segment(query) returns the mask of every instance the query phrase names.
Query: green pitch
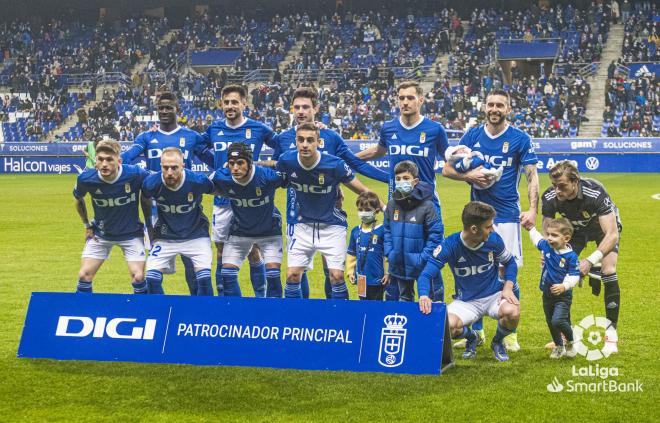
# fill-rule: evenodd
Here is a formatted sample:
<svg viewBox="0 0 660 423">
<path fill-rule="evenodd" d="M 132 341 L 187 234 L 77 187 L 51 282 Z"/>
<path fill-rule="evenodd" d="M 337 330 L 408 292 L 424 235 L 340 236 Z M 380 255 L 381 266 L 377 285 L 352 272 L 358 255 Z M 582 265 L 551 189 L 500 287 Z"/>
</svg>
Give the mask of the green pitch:
<svg viewBox="0 0 660 423">
<path fill-rule="evenodd" d="M 442 376 L 430 377 L 176 365 L 156 365 L 16 359 L 16 352 L 31 291 L 75 291 L 84 230 L 75 212 L 71 193 L 75 176 L 0 176 L 0 354 L 0 421 L 244 421 L 255 422 L 326 421 L 423 421 L 436 422 L 454 419 L 461 421 L 659 421 L 658 313 L 660 284 L 658 262 L 660 202 L 651 196 L 660 192 L 660 175 L 646 174 L 638 175 L 598 174 L 620 209 L 624 227 L 618 271 L 622 293 L 619 354 L 595 363 L 602 367 L 618 367 L 618 375 L 609 379 L 619 383 L 641 381 L 643 392 L 614 393 L 600 392 L 548 392 L 546 387 L 555 378 L 566 387 L 569 380 L 589 383 L 604 380 L 597 377 L 572 376 L 572 368 L 589 366 L 583 357 L 552 362 L 543 346 L 549 339 L 538 289 L 539 255 L 523 233 L 525 265 L 521 272 L 522 307 L 519 334 L 522 351 L 512 354 L 510 363 L 496 363 L 486 345 L 479 348 L 476 360 L 467 362 L 458 358 L 455 367 Z M 468 197 L 467 185 L 452 181 L 438 181 L 447 235 L 459 229 L 459 214 Z M 129 276 L 118 249 L 95 278 L 94 289 L 99 292 L 130 292 Z M 604 315 L 603 298 L 592 296 L 588 288 L 576 289 L 572 313 L 574 324 L 589 314 Z M 178 275 L 166 277 L 164 287 L 169 294 L 187 293 L 180 261 Z M 314 298 L 322 295 L 322 275 L 318 261 L 310 279 Z M 241 272 L 242 292 L 252 294 L 246 271 Z M 451 277 L 445 272 L 448 299 L 454 286 Z M 355 196 L 347 192 L 346 207 L 352 211 Z M 494 321 L 486 321 L 487 336 L 494 334 Z M 370 184 L 384 198 L 385 185 Z M 541 175 L 541 190 L 548 186 L 547 176 Z M 277 205 L 283 210 L 283 196 L 280 192 Z M 355 213 L 349 216 L 352 226 L 357 222 Z M 206 209 L 210 213 L 211 201 L 207 198 Z M 348 288 L 355 299 L 355 287 Z"/>
</svg>

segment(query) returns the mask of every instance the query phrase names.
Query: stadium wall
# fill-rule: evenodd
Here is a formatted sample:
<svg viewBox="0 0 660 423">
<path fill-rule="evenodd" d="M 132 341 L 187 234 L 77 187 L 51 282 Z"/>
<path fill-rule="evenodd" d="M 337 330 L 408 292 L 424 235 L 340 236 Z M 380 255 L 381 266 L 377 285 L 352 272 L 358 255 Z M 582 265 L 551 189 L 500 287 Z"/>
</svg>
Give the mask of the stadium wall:
<svg viewBox="0 0 660 423">
<path fill-rule="evenodd" d="M 539 157 L 539 172 L 546 172 L 559 160 L 568 159 L 575 160 L 578 164 L 579 170 L 583 172 L 600 172 L 623 173 L 646 172 L 660 173 L 660 138 L 571 138 L 569 139 L 533 139 L 534 148 Z M 87 143 L 0 143 L 0 173 L 29 173 L 47 174 L 80 173 L 84 170 L 85 161 L 82 151 Z M 347 145 L 355 153 L 368 148 L 375 144 L 375 140 L 347 140 Z M 377 168 L 385 168 L 389 166 L 387 156 L 372 162 Z M 196 161 L 192 170 L 205 171 L 209 170 L 203 163 Z M 273 151 L 265 147 L 262 153 L 262 158 L 269 158 Z M 122 142 L 122 150 L 127 150 L 133 144 L 129 142 Z M 438 161 L 435 168 L 439 172 L 443 163 Z M 498 157 L 489 158 L 497 165 Z"/>
</svg>

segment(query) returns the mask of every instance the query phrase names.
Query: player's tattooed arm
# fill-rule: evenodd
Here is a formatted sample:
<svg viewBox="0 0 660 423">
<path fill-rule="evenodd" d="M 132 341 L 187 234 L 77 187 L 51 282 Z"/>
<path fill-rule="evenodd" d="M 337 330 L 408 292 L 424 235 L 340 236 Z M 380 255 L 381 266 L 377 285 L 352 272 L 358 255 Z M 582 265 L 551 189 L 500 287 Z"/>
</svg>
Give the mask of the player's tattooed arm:
<svg viewBox="0 0 660 423">
<path fill-rule="evenodd" d="M 538 211 L 539 193 L 539 182 L 537 169 L 535 164 L 524 165 L 524 169 L 527 181 L 528 189 L 529 210 L 520 214 L 520 220 L 523 227 L 527 227 L 532 225 L 535 223 Z"/>
</svg>

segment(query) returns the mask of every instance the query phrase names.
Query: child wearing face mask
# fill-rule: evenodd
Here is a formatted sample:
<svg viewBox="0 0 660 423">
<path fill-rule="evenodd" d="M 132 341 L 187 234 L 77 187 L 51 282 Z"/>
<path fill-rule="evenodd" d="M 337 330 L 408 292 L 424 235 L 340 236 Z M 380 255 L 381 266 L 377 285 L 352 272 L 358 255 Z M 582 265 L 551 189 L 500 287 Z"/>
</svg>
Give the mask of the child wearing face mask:
<svg viewBox="0 0 660 423">
<path fill-rule="evenodd" d="M 356 204 L 361 224 L 353 228 L 350 234 L 346 260 L 346 273 L 351 283 L 357 285 L 358 295 L 361 300 L 383 300 L 384 291 L 389 281 L 389 276 L 386 272 L 386 260 L 383 253 L 384 237 L 384 227 L 377 222 L 377 215 L 380 210 L 380 198 L 373 192 L 363 192 L 357 197 Z"/>
<path fill-rule="evenodd" d="M 432 200 L 434 194 L 433 187 L 429 184 L 419 180 L 419 169 L 414 162 L 407 160 L 398 163 L 394 168 L 395 180 L 395 189 L 385 211 L 384 225 L 384 253 L 388 260 L 390 280 L 390 284 L 398 284 L 400 301 L 415 301 L 414 283 L 423 269 L 428 259 L 443 239 L 444 228 L 441 217 Z"/>
</svg>

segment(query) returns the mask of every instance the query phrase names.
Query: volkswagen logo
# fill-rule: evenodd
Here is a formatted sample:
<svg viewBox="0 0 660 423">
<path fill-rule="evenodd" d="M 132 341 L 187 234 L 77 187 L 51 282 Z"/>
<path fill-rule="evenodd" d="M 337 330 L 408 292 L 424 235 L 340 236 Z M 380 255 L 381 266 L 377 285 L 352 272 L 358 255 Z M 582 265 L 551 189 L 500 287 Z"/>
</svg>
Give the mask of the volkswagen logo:
<svg viewBox="0 0 660 423">
<path fill-rule="evenodd" d="M 585 164 L 588 170 L 596 170 L 599 166 L 599 160 L 595 157 L 588 157 Z"/>
</svg>

